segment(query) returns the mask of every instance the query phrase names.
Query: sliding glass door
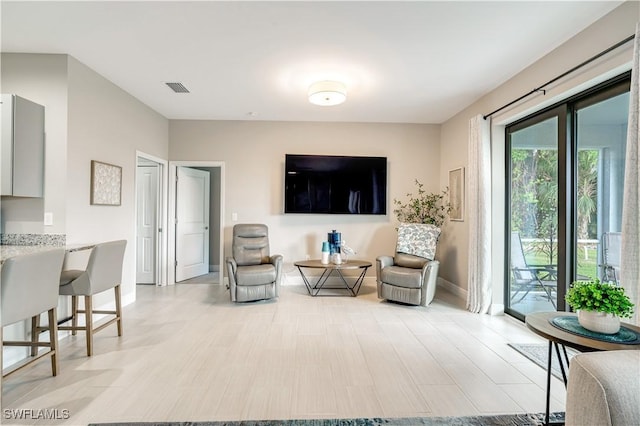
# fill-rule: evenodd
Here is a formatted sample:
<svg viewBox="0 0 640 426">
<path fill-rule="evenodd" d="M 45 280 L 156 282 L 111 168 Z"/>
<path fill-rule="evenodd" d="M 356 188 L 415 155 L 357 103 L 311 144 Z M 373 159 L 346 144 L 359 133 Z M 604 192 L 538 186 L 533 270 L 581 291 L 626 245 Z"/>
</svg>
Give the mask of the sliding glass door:
<svg viewBox="0 0 640 426">
<path fill-rule="evenodd" d="M 578 279 L 594 278 L 615 281 L 619 278 L 620 230 L 628 106 L 629 76 L 625 75 L 553 107 L 508 126 L 506 130 L 507 152 L 506 177 L 507 209 L 505 267 L 505 312 L 522 319 L 530 312 L 565 310 L 564 294 L 571 282 Z"/>
<path fill-rule="evenodd" d="M 558 286 L 559 178 L 560 147 L 564 142 L 563 133 L 558 130 L 564 126 L 565 118 L 564 108 L 558 108 L 531 118 L 509 128 L 508 136 L 510 160 L 508 182 L 510 195 L 508 222 L 509 270 L 508 297 L 507 306 L 512 310 L 525 315 L 530 312 L 555 310 L 557 305 Z"/>
<path fill-rule="evenodd" d="M 629 94 L 627 84 L 619 84 L 576 104 L 577 176 L 576 231 L 574 241 L 577 248 L 575 252 L 576 279 L 597 279 L 619 283 L 620 273 L 620 250 L 622 211 L 622 198 L 624 182 L 627 122 L 628 118 Z"/>
</svg>

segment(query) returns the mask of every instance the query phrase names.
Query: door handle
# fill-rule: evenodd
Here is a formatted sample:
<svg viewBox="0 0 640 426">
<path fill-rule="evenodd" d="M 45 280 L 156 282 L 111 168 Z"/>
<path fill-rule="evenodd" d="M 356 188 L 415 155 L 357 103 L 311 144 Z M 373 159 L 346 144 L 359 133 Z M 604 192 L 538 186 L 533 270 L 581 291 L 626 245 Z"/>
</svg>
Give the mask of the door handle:
<svg viewBox="0 0 640 426">
<path fill-rule="evenodd" d="M 210 228 L 207 226 L 205 226 L 204 229 L 207 230 Z"/>
</svg>

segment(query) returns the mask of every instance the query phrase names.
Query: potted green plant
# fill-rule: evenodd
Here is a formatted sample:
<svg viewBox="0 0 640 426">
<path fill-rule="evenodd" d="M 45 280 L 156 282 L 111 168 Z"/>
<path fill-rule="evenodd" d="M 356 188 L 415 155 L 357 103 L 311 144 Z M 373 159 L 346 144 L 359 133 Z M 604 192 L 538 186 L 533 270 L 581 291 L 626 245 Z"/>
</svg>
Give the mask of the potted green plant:
<svg viewBox="0 0 640 426">
<path fill-rule="evenodd" d="M 431 224 L 440 227 L 443 225 L 451 209 L 448 197 L 448 189 L 443 190 L 441 193 L 428 193 L 423 188 L 424 185 L 416 179 L 415 183 L 417 187 L 417 194 L 407 193 L 408 200 L 404 203 L 394 198 L 394 203 L 395 207 L 393 211 L 400 223 L 410 223 Z"/>
<path fill-rule="evenodd" d="M 628 318 L 632 316 L 634 306 L 630 299 L 625 293 L 624 288 L 618 286 L 613 283 L 607 283 L 601 282 L 597 279 L 586 281 L 577 281 L 572 284 L 566 294 L 565 299 L 570 306 L 578 313 L 578 320 L 581 326 L 589 330 L 606 334 L 616 334 L 620 328 L 620 318 Z"/>
</svg>

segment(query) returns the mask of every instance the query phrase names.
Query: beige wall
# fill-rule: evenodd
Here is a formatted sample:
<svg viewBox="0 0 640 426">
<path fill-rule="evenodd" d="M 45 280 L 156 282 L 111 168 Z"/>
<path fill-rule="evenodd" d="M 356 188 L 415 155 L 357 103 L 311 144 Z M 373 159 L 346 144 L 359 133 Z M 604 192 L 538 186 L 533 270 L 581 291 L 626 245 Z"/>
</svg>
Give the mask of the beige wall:
<svg viewBox="0 0 640 426">
<path fill-rule="evenodd" d="M 134 185 L 136 149 L 166 159 L 168 150 L 168 120 L 158 114 L 76 60 L 66 55 L 22 54 L 2 53 L 2 91 L 19 95 L 45 106 L 46 155 L 45 164 L 45 199 L 3 199 L 2 216 L 10 220 L 4 232 L 66 233 L 68 243 L 96 242 L 123 238 L 129 241 L 129 246 L 126 253 L 122 286 L 124 303 L 135 299 L 135 277 L 134 228 L 135 224 Z M 89 206 L 90 162 L 92 158 L 123 166 L 122 205 L 118 207 Z M 18 339 L 25 336 L 26 328 L 22 322 L 4 331 L 6 336 Z M 3 362 L 7 365 L 20 359 L 26 352 L 19 350 L 6 353 Z M 43 211 L 53 212 L 54 226 L 43 227 Z M 112 294 L 103 294 L 95 301 L 96 305 L 113 304 Z M 70 263 L 82 265 L 87 256 L 70 259 Z M 59 311 L 62 317 L 68 305 L 62 298 Z"/>
<path fill-rule="evenodd" d="M 201 160 L 225 162 L 225 202 L 224 225 L 225 254 L 229 252 L 232 226 L 232 213 L 238 213 L 238 223 L 261 222 L 270 227 L 272 253 L 284 254 L 287 274 L 295 273 L 291 262 L 302 259 L 308 254 L 313 258 L 320 258 L 321 243 L 332 228 L 342 232 L 343 239 L 358 252 L 358 257 L 374 261 L 376 256 L 394 252 L 396 219 L 392 213 L 393 206 L 391 200 L 402 197 L 414 189 L 414 179 L 422 180 L 427 191 L 438 191 L 440 167 L 439 125 L 395 124 L 327 123 L 170 120 L 170 143 L 169 158 L 173 161 Z M 284 162 L 286 153 L 297 154 L 352 155 L 367 156 L 386 156 L 388 160 L 388 203 L 386 216 L 312 215 L 283 214 Z"/>
<path fill-rule="evenodd" d="M 66 175 L 67 153 L 66 141 L 68 120 L 67 105 L 67 55 L 40 55 L 9 53 L 1 53 L 1 92 L 16 94 L 39 104 L 45 107 L 46 156 L 45 173 L 45 199 L 2 198 L 2 211 L 3 233 L 64 233 L 66 221 Z M 53 213 L 53 226 L 44 227 L 43 222 L 44 211 Z"/>
<path fill-rule="evenodd" d="M 160 158 L 168 158 L 168 120 L 69 55 L 2 53 L 2 90 L 19 95 L 45 106 L 46 153 L 45 170 L 45 200 L 7 200 L 3 205 L 3 217 L 16 218 L 16 224 L 5 228 L 5 232 L 25 231 L 67 234 L 67 243 L 96 242 L 123 238 L 128 240 L 123 279 L 123 298 L 131 301 L 135 296 L 135 219 L 134 186 L 136 149 Z M 122 166 L 122 205 L 117 207 L 91 206 L 89 202 L 90 172 L 91 159 Z M 43 227 L 43 211 L 53 212 L 54 226 Z"/>
<path fill-rule="evenodd" d="M 122 292 L 124 300 L 133 300 L 135 296 L 135 190 L 136 150 L 161 158 L 166 158 L 168 150 L 168 120 L 81 63 L 69 56 L 69 90 L 68 94 L 69 128 L 67 143 L 68 156 L 66 209 L 67 213 L 67 241 L 71 243 L 93 242 L 120 239 L 129 240 L 124 263 Z M 102 206 L 90 205 L 90 160 L 97 160 L 122 167 L 122 183 L 121 206 Z M 111 294 L 102 300 L 112 300 Z"/>
<path fill-rule="evenodd" d="M 461 152 L 468 152 L 468 121 L 476 115 L 488 113 L 515 99 L 561 74 L 603 50 L 635 33 L 635 25 L 640 19 L 640 2 L 626 2 L 606 16 L 490 93 L 443 124 L 440 140 L 441 150 L 440 166 L 442 182 L 446 182 L 448 170 L 461 165 L 466 167 L 468 163 L 467 155 L 461 156 Z M 608 56 L 549 87 L 546 95 L 536 95 L 493 117 L 492 140 L 492 151 L 493 240 L 492 245 L 493 269 L 492 278 L 494 307 L 503 304 L 504 224 L 504 125 L 526 115 L 630 69 L 632 43 L 628 43 Z M 468 232 L 467 222 L 449 223 L 439 248 L 443 260 L 440 273 L 441 277 L 458 285 L 464 294 L 468 288 L 467 258 Z M 474 213 L 467 210 L 467 214 Z"/>
</svg>

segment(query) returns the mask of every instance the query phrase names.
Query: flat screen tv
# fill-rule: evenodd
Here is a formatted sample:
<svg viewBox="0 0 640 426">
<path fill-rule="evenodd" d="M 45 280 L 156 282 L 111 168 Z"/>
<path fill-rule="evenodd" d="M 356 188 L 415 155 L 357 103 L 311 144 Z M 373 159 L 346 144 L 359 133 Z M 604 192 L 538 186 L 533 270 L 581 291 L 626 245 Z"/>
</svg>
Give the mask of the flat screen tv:
<svg viewBox="0 0 640 426">
<path fill-rule="evenodd" d="M 301 155 L 287 154 L 285 160 L 285 213 L 346 214 L 386 215 L 387 161 L 386 157 L 332 156 L 320 155 Z"/>
</svg>

